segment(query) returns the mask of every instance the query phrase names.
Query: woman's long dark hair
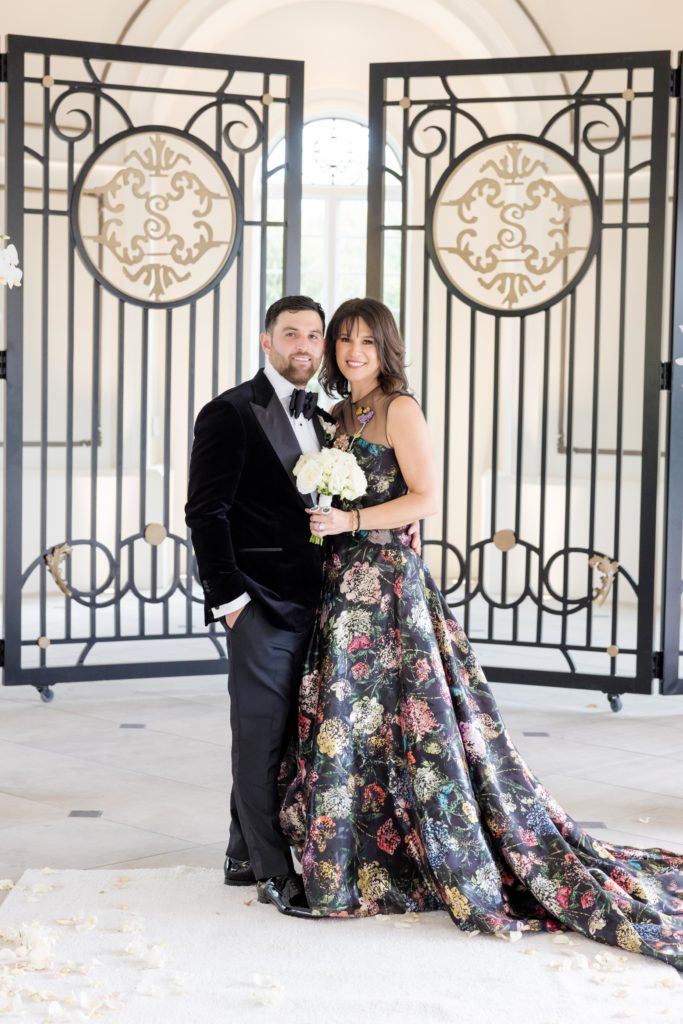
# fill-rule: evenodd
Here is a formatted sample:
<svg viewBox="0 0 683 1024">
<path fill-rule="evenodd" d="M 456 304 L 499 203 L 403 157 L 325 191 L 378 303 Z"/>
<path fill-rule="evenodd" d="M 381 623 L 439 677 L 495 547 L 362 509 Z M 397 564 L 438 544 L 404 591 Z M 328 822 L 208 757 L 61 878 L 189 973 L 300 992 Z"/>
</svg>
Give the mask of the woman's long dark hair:
<svg viewBox="0 0 683 1024">
<path fill-rule="evenodd" d="M 322 387 L 329 396 L 336 394 L 343 398 L 350 394 L 350 388 L 337 363 L 335 350 L 337 338 L 344 330 L 349 331 L 359 318 L 365 320 L 374 337 L 380 363 L 379 384 L 385 394 L 408 391 L 408 385 L 404 364 L 405 348 L 393 315 L 387 306 L 374 298 L 352 298 L 341 304 L 330 320 L 325 337 L 325 348 L 319 378 Z"/>
</svg>

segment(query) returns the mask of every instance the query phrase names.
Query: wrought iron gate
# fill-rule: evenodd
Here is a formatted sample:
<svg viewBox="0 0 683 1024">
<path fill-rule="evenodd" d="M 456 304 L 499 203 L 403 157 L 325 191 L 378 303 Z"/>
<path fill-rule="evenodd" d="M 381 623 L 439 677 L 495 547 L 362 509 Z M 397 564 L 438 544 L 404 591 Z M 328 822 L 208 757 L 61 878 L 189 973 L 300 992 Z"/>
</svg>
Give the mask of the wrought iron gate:
<svg viewBox="0 0 683 1024">
<path fill-rule="evenodd" d="M 194 575 L 192 550 L 182 517 L 188 456 L 196 410 L 213 395 L 253 372 L 258 359 L 257 337 L 268 294 L 298 291 L 299 275 L 303 63 L 295 61 L 257 59 L 10 36 L 6 65 L 8 86 L 7 231 L 23 257 L 24 287 L 7 295 L 8 329 L 5 455 L 6 462 L 5 683 L 44 686 L 56 681 L 225 672 L 225 653 L 219 635 L 203 626 L 201 589 Z M 270 168 L 266 159 L 274 139 L 286 138 L 286 167 Z M 277 171 L 285 176 L 284 199 L 273 196 L 269 183 Z M 267 281 L 265 253 L 282 271 Z"/>
<path fill-rule="evenodd" d="M 662 555 L 658 526 L 665 500 L 660 444 L 669 463 L 668 657 L 665 690 L 677 690 L 681 586 L 681 369 L 676 366 L 671 428 L 680 434 L 668 447 L 660 422 L 663 391 L 671 387 L 666 302 L 670 256 L 667 217 L 667 148 L 671 98 L 681 86 L 667 52 L 589 56 L 372 65 L 370 79 L 370 145 L 367 291 L 394 304 L 409 346 L 413 379 L 438 444 L 443 466 L 443 503 L 440 519 L 427 525 L 426 549 L 450 602 L 477 646 L 491 679 L 599 689 L 611 694 L 651 691 L 653 677 L 663 675 L 656 599 Z M 401 172 L 385 165 L 385 144 L 395 148 Z M 401 258 L 398 288 L 383 268 Z M 677 323 L 683 322 L 679 283 Z"/>
</svg>

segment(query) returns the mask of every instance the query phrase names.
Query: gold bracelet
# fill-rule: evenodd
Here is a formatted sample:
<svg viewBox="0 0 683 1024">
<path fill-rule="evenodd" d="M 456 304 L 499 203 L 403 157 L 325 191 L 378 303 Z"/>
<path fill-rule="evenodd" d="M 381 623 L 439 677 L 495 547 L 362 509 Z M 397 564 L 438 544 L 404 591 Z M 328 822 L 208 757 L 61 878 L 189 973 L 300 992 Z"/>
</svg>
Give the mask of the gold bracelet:
<svg viewBox="0 0 683 1024">
<path fill-rule="evenodd" d="M 361 529 L 361 513 L 360 508 L 356 510 L 357 515 L 357 519 L 356 532 L 360 531 Z"/>
</svg>

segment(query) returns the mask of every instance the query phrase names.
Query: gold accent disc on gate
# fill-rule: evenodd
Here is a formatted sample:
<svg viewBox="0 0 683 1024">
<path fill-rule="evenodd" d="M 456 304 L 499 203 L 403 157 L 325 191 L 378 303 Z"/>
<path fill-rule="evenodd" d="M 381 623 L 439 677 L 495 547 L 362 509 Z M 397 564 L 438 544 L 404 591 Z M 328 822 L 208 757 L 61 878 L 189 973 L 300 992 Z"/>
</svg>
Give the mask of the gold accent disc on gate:
<svg viewBox="0 0 683 1024">
<path fill-rule="evenodd" d="M 496 532 L 493 537 L 493 542 L 497 549 L 504 552 L 512 550 L 516 546 L 517 540 L 514 531 L 510 529 L 504 529 Z"/>
<path fill-rule="evenodd" d="M 272 94 L 267 92 L 262 95 L 261 100 L 262 104 L 266 106 L 272 105 L 274 98 Z"/>
<path fill-rule="evenodd" d="M 409 108 L 411 105 L 411 100 L 408 96 L 404 96 L 400 98 L 400 99 L 398 104 L 400 108 L 405 109 Z"/>
<path fill-rule="evenodd" d="M 36 642 L 38 647 L 42 649 L 47 649 L 51 644 L 51 640 L 46 636 L 40 636 Z"/>
<path fill-rule="evenodd" d="M 144 538 L 151 546 L 158 546 L 167 538 L 167 530 L 162 524 L 156 523 L 150 523 L 145 527 Z"/>
<path fill-rule="evenodd" d="M 606 648 L 606 653 L 611 657 L 616 657 L 619 653 L 619 647 L 615 645 L 611 645 Z"/>
</svg>

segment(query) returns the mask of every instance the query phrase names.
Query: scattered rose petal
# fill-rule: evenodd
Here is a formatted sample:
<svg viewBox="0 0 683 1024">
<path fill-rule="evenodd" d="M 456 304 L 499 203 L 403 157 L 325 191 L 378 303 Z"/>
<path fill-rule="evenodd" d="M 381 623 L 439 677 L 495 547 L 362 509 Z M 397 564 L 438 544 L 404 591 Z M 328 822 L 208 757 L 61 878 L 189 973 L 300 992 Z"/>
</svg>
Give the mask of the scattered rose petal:
<svg viewBox="0 0 683 1024">
<path fill-rule="evenodd" d="M 0 879 L 0 891 L 4 891 L 9 892 L 14 888 L 15 883 L 10 879 L 6 878 L 4 879 Z"/>
<path fill-rule="evenodd" d="M 161 989 L 157 986 L 147 981 L 142 981 L 137 987 L 136 991 L 139 994 L 151 997 L 158 997 L 161 993 Z"/>
<path fill-rule="evenodd" d="M 126 947 L 125 952 L 129 955 L 139 960 L 149 968 L 158 968 L 164 966 L 165 962 L 165 956 L 164 954 L 165 944 L 158 944 L 150 943 L 141 938 L 137 938 Z"/>
<path fill-rule="evenodd" d="M 537 950 L 533 948 L 525 948 L 524 950 L 520 950 L 520 952 L 526 955 L 533 956 L 539 955 L 538 954 L 538 950 Z"/>
<path fill-rule="evenodd" d="M 505 941 L 512 943 L 520 941 L 524 934 L 520 931 L 512 931 L 510 932 L 497 932 L 495 933 L 497 937 Z"/>
<path fill-rule="evenodd" d="M 244 900 L 244 905 L 248 907 L 252 906 L 255 902 L 253 898 L 251 899 Z"/>
<path fill-rule="evenodd" d="M 128 876 L 121 876 L 116 878 L 113 884 L 117 889 L 122 889 L 128 886 L 130 879 Z"/>
<path fill-rule="evenodd" d="M 276 978 L 258 973 L 254 973 L 252 976 L 252 982 L 259 987 L 271 989 L 282 989 L 283 987 L 281 983 Z"/>
</svg>

